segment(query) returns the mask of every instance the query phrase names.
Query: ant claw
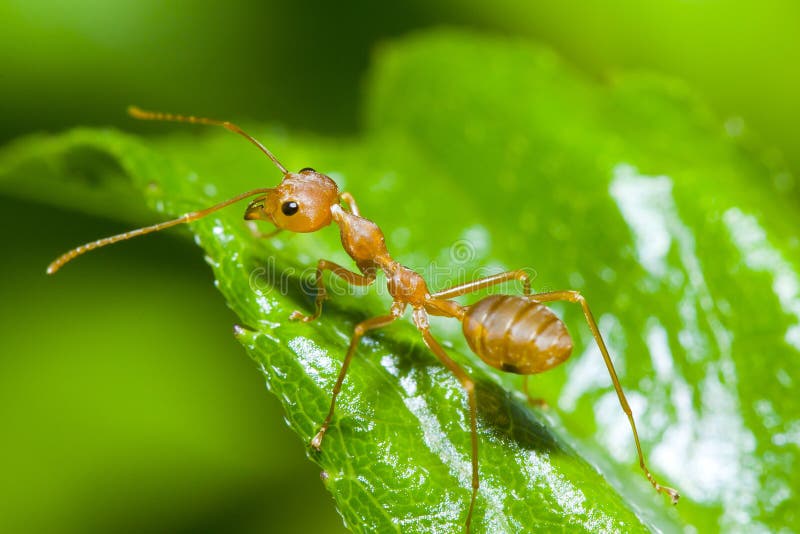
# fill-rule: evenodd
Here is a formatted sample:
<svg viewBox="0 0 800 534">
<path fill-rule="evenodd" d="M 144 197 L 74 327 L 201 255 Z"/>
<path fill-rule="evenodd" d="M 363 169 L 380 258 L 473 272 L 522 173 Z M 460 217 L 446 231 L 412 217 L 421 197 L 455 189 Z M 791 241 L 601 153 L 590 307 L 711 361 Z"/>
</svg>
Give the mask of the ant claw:
<svg viewBox="0 0 800 534">
<path fill-rule="evenodd" d="M 527 397 L 528 404 L 537 408 L 544 410 L 550 409 L 550 405 L 545 399 L 541 398 L 537 398 Z"/>
<path fill-rule="evenodd" d="M 670 497 L 672 505 L 677 505 L 680 499 L 680 493 L 674 489 L 665 486 L 661 486 L 661 489 Z"/>
<path fill-rule="evenodd" d="M 315 318 L 312 316 L 308 316 L 297 310 L 295 310 L 289 315 L 289 320 L 295 321 L 310 322 Z"/>
<path fill-rule="evenodd" d="M 321 446 L 324 435 L 326 429 L 323 427 L 314 437 L 311 441 L 310 445 L 313 449 L 317 451 L 321 451 Z"/>
</svg>

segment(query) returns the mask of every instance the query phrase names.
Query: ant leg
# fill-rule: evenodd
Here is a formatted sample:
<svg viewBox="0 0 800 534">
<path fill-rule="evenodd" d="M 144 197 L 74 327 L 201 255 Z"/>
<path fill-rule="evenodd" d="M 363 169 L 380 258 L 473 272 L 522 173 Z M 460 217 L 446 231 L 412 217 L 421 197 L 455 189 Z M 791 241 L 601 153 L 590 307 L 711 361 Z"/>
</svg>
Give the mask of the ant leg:
<svg viewBox="0 0 800 534">
<path fill-rule="evenodd" d="M 625 396 L 606 346 L 597 326 L 596 322 L 585 298 L 577 291 L 568 290 L 564 291 L 549 292 L 531 295 L 531 299 L 540 302 L 565 301 L 580 304 L 589 327 L 602 355 L 610 375 L 621 405 L 629 421 L 636 445 L 640 466 L 649 481 L 658 492 L 669 495 L 673 504 L 677 504 L 680 496 L 676 490 L 659 484 L 652 475 L 646 465 L 631 409 Z"/>
<path fill-rule="evenodd" d="M 319 451 L 325 434 L 329 426 L 335 410 L 336 399 L 340 391 L 350 363 L 362 336 L 368 331 L 388 325 L 400 316 L 399 308 L 393 307 L 391 315 L 371 318 L 363 321 L 357 324 L 347 352 L 337 379 L 333 389 L 330 407 L 327 415 L 317 434 L 313 438 L 310 443 L 311 447 Z"/>
<path fill-rule="evenodd" d="M 248 228 L 253 236 L 258 239 L 268 239 L 273 237 L 279 234 L 283 229 L 277 228 L 269 232 L 261 232 L 258 228 L 254 221 L 247 221 Z"/>
<path fill-rule="evenodd" d="M 348 192 L 344 192 L 340 194 L 340 199 L 346 201 L 350 209 L 351 213 L 357 216 L 360 216 L 360 212 L 356 202 L 352 195 Z"/>
<path fill-rule="evenodd" d="M 525 395 L 529 404 L 541 409 L 545 409 L 549 408 L 547 401 L 542 398 L 535 398 L 530 394 L 529 387 L 529 381 L 530 375 L 523 375 L 523 383 L 522 388 Z"/>
<path fill-rule="evenodd" d="M 289 318 L 291 320 L 300 320 L 304 322 L 308 322 L 317 319 L 321 313 L 323 301 L 327 298 L 327 292 L 322 277 L 324 271 L 328 270 L 339 277 L 343 279 L 350 285 L 363 286 L 368 286 L 375 281 L 375 275 L 364 275 L 350 271 L 335 263 L 325 260 L 319 260 L 314 281 L 317 290 L 317 294 L 315 302 L 315 311 L 313 315 L 307 316 L 297 310 L 293 311 Z"/>
<path fill-rule="evenodd" d="M 470 293 L 508 281 L 516 279 L 521 281 L 523 285 L 523 294 L 528 296 L 531 292 L 530 283 L 530 277 L 526 271 L 521 269 L 500 273 L 459 285 L 453 287 L 433 294 L 431 296 L 438 299 L 450 299 L 465 294 Z"/>
<path fill-rule="evenodd" d="M 470 416 L 471 440 L 472 484 L 472 494 L 468 513 L 465 525 L 466 532 L 470 532 L 470 525 L 479 486 L 478 451 L 477 422 L 477 403 L 475 391 L 475 384 L 469 375 L 450 358 L 438 342 L 434 339 L 429 330 L 428 316 L 423 309 L 415 309 L 413 316 L 415 325 L 421 333 L 424 341 L 428 347 L 437 357 L 457 378 L 466 392 L 468 397 Z"/>
</svg>

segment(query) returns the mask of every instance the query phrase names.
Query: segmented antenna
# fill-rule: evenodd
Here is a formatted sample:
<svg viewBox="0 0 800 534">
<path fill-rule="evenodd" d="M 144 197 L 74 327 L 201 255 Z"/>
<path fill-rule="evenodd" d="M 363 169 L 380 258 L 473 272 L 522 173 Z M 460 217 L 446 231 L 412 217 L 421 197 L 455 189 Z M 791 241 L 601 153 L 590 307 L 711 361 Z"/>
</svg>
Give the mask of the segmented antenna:
<svg viewBox="0 0 800 534">
<path fill-rule="evenodd" d="M 197 124 L 221 126 L 244 137 L 266 154 L 283 174 L 285 175 L 289 172 L 266 147 L 239 127 L 231 122 L 199 117 L 153 111 L 149 111 L 143 110 L 135 106 L 128 106 L 128 113 L 134 118 L 143 120 L 181 122 Z"/>
<path fill-rule="evenodd" d="M 259 194 L 266 194 L 273 188 L 260 188 L 243 193 L 206 209 L 187 213 L 176 219 L 133 230 L 87 243 L 77 247 L 65 253 L 52 262 L 47 268 L 47 274 L 54 274 L 64 265 L 75 258 L 85 253 L 114 243 L 161 230 L 184 223 L 192 222 L 208 215 L 213 212 L 251 196 Z"/>
</svg>

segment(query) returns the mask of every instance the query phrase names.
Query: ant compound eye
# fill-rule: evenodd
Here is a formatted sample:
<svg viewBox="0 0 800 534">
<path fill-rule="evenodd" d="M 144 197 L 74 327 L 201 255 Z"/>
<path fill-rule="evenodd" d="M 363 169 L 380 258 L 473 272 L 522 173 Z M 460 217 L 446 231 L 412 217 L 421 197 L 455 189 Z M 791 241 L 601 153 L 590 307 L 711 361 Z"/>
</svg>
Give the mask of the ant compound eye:
<svg viewBox="0 0 800 534">
<path fill-rule="evenodd" d="M 313 168 L 309 167 L 305 167 L 299 171 L 300 173 L 309 172 L 316 172 Z"/>
<path fill-rule="evenodd" d="M 284 215 L 289 216 L 293 215 L 299 211 L 299 205 L 294 201 L 287 201 L 281 205 L 281 210 Z"/>
</svg>

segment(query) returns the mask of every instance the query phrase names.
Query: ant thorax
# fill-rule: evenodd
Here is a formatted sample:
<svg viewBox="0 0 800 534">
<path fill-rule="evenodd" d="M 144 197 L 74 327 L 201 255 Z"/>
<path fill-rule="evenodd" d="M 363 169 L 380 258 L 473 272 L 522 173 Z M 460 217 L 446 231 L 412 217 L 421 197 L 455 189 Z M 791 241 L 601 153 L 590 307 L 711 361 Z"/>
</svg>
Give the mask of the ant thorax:
<svg viewBox="0 0 800 534">
<path fill-rule="evenodd" d="M 383 233 L 375 223 L 367 219 L 346 211 L 339 205 L 334 205 L 331 209 L 334 221 L 339 225 L 342 245 L 347 254 L 352 258 L 363 273 L 374 273 L 377 268 L 383 269 L 385 265 L 391 261 L 389 253 L 386 247 Z"/>
<path fill-rule="evenodd" d="M 421 275 L 393 260 L 386 248 L 384 236 L 377 224 L 365 218 L 346 211 L 339 204 L 332 207 L 333 219 L 340 225 L 341 238 L 344 249 L 356 263 L 359 269 L 366 274 L 373 274 L 376 269 L 382 269 L 386 273 L 388 290 L 394 300 L 410 304 L 415 307 L 421 307 L 430 295 L 425 281 Z"/>
<path fill-rule="evenodd" d="M 430 298 L 430 296 L 426 282 L 421 275 L 410 269 L 396 262 L 392 262 L 382 266 L 386 274 L 388 291 L 395 301 L 407 303 L 416 308 L 422 307 Z"/>
</svg>

